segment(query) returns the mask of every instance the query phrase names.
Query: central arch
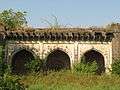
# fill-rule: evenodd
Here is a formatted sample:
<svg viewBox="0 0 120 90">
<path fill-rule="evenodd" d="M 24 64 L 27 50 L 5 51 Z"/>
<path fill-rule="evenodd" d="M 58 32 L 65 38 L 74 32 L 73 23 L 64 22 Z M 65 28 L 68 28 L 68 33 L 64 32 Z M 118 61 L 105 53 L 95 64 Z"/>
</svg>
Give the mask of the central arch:
<svg viewBox="0 0 120 90">
<path fill-rule="evenodd" d="M 31 60 L 35 60 L 35 59 L 32 53 L 31 52 L 24 49 L 22 50 L 21 50 L 14 54 L 12 58 L 12 73 L 17 74 L 25 74 L 27 71 L 25 64 Z"/>
<path fill-rule="evenodd" d="M 70 59 L 68 55 L 69 54 L 67 54 L 63 51 L 59 50 L 55 50 L 49 54 L 46 61 L 46 66 L 47 70 L 50 70 L 59 71 L 63 69 L 70 69 Z"/>
<path fill-rule="evenodd" d="M 104 56 L 102 54 L 95 50 L 90 50 L 86 52 L 83 57 L 84 59 L 84 63 L 93 63 L 91 62 L 96 61 L 98 68 L 96 72 L 98 74 L 104 73 L 105 71 L 105 67 Z"/>
</svg>

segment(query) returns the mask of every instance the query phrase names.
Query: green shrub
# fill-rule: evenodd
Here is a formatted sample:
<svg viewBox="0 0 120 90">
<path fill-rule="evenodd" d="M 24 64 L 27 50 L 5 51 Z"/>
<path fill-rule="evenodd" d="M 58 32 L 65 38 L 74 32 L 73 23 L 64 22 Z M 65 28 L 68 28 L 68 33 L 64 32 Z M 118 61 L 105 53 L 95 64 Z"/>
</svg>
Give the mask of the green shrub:
<svg viewBox="0 0 120 90">
<path fill-rule="evenodd" d="M 21 80 L 17 77 L 13 76 L 10 74 L 10 69 L 8 64 L 7 66 L 7 64 L 3 62 L 3 52 L 2 54 L 3 50 L 2 52 L 3 47 L 1 45 L 0 48 L 0 90 L 24 90 L 25 89 L 23 85 L 21 84 L 20 84 L 19 80 Z"/>
<path fill-rule="evenodd" d="M 0 76 L 2 76 L 4 74 L 7 67 L 3 61 L 3 57 L 2 54 L 3 50 L 2 52 L 3 47 L 4 46 L 0 45 Z"/>
<path fill-rule="evenodd" d="M 119 59 L 115 60 L 115 61 L 112 65 L 112 72 L 113 74 L 117 74 L 120 75 L 120 59 Z"/>
<path fill-rule="evenodd" d="M 37 72 L 41 70 L 42 68 L 42 66 L 43 64 L 41 60 L 31 60 L 31 61 L 26 63 L 25 66 L 28 72 Z"/>
<path fill-rule="evenodd" d="M 8 72 L 8 65 L 4 64 L 6 63 L 1 62 L 0 65 L 0 76 L 3 76 L 4 74 L 4 73 Z"/>
<path fill-rule="evenodd" d="M 77 72 L 85 74 L 86 73 L 90 73 L 95 74 L 97 70 L 97 64 L 94 60 L 94 62 L 88 63 L 84 64 L 86 63 L 82 63 L 82 62 L 74 66 L 74 71 Z"/>
<path fill-rule="evenodd" d="M 0 62 L 2 59 L 2 46 L 0 46 Z"/>
<path fill-rule="evenodd" d="M 7 74 L 5 74 L 1 77 L 0 75 L 0 90 L 25 90 L 25 88 L 22 84 L 21 85 L 19 81 L 20 79 L 20 78 Z"/>
</svg>

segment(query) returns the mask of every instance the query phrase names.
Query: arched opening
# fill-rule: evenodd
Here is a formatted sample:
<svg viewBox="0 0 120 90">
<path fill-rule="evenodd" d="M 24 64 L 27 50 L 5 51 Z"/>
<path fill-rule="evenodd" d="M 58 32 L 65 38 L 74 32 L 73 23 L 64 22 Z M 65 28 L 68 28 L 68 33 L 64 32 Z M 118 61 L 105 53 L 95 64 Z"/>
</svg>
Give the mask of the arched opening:
<svg viewBox="0 0 120 90">
<path fill-rule="evenodd" d="M 64 52 L 60 50 L 56 50 L 52 52 L 48 55 L 46 63 L 46 69 L 48 70 L 59 71 L 63 69 L 70 69 L 70 59 L 68 55 Z"/>
<path fill-rule="evenodd" d="M 25 64 L 31 60 L 35 60 L 35 59 L 32 53 L 24 49 L 22 50 L 21 50 L 13 55 L 12 60 L 12 73 L 17 74 L 25 74 L 27 71 Z"/>
<path fill-rule="evenodd" d="M 96 71 L 97 74 L 100 74 L 105 72 L 105 68 L 104 57 L 102 54 L 94 50 L 91 50 L 87 52 L 84 54 L 84 60 L 83 58 L 85 64 L 86 63 L 93 63 L 91 62 L 96 61 L 98 67 Z"/>
</svg>

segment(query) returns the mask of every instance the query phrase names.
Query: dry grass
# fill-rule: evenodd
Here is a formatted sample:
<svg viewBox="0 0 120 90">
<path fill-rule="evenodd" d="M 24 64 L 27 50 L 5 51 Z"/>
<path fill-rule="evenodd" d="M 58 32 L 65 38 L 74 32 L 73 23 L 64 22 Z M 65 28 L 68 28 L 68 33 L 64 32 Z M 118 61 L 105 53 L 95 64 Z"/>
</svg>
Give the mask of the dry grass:
<svg viewBox="0 0 120 90">
<path fill-rule="evenodd" d="M 23 76 L 21 82 L 24 83 L 25 86 L 28 86 L 28 90 L 56 90 L 56 89 L 59 90 L 82 90 L 80 89 L 85 90 L 97 90 L 95 89 L 100 90 L 120 90 L 120 76 L 110 75 L 104 75 L 98 76 L 98 75 L 82 74 L 77 74 L 69 72 L 53 72 L 48 75 L 46 76 L 40 74 L 38 75 L 32 74 L 34 75 Z"/>
</svg>

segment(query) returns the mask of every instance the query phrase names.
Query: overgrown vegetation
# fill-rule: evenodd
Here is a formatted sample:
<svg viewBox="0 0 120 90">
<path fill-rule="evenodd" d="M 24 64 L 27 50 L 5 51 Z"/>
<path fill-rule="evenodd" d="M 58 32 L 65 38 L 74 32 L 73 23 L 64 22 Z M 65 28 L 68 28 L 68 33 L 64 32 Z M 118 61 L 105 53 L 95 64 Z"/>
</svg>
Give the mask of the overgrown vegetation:
<svg viewBox="0 0 120 90">
<path fill-rule="evenodd" d="M 41 72 L 42 73 L 36 73 L 40 71 L 43 66 L 43 63 L 38 60 L 32 60 L 25 65 L 29 73 L 30 74 L 19 76 L 18 76 L 11 74 L 9 70 L 10 70 L 9 66 L 3 62 L 2 50 L 3 46 L 0 46 L 0 90 L 24 90 L 26 86 L 28 90 L 120 90 L 120 60 L 118 60 L 114 63 L 112 65 L 112 75 L 95 75 L 97 68 L 98 70 L 97 64 L 96 62 L 88 63 L 80 63 L 74 66 L 73 72 L 67 70 L 56 72 L 52 72 L 45 75 Z M 14 11 L 11 9 L 9 10 L 5 10 L 1 13 L 0 14 L 0 23 L 5 29 L 6 30 L 16 30 L 27 25 L 27 22 L 25 16 L 26 16 L 26 12 Z M 52 30 L 56 29 L 61 28 L 61 24 L 60 26 L 57 19 L 54 15 L 53 17 L 55 22 L 53 24 L 50 22 L 46 20 L 44 20 L 45 22 L 49 24 L 50 28 L 52 28 Z M 112 24 L 110 28 L 109 26 L 108 29 L 112 28 L 117 28 L 119 27 L 115 25 L 119 25 L 120 26 L 119 24 Z"/>
<path fill-rule="evenodd" d="M 120 73 L 116 73 L 110 75 L 106 75 L 102 74 L 103 75 L 97 75 L 95 74 L 97 69 L 97 64 L 94 60 L 94 62 L 86 64 L 84 63 L 80 63 L 74 66 L 74 72 L 69 71 L 71 70 L 67 70 L 56 72 L 54 72 L 54 71 L 48 74 L 46 75 L 48 76 L 41 74 L 43 73 L 37 74 L 30 74 L 27 76 L 23 76 L 21 82 L 25 84 L 24 85 L 28 87 L 27 90 L 119 90 L 120 88 L 120 84 L 119 86 L 120 80 L 120 76 L 117 74 L 120 74 Z M 114 63 L 112 66 L 114 66 L 113 68 L 117 69 L 119 71 L 115 71 L 118 72 L 120 71 L 120 64 L 120 63 L 116 62 L 117 64 Z"/>
<path fill-rule="evenodd" d="M 14 9 L 10 9 L 8 10 L 4 10 L 4 11 L 0 13 L 0 23 L 4 26 L 5 30 L 15 30 L 19 28 L 23 27 L 27 25 L 27 21 L 25 17 L 26 16 L 26 12 L 16 11 L 12 10 Z"/>
<path fill-rule="evenodd" d="M 21 79 L 17 76 L 12 75 L 5 73 L 4 74 L 1 78 L 0 76 L 0 90 L 24 90 L 25 89 L 23 84 L 22 84 L 18 81 Z"/>
<path fill-rule="evenodd" d="M 74 71 L 76 72 L 69 71 L 71 70 L 67 70 L 56 72 L 52 72 L 45 75 L 42 73 L 32 73 L 37 71 L 35 70 L 39 70 L 40 67 L 39 64 L 43 65 L 37 60 L 33 60 L 27 64 L 28 69 L 33 70 L 29 74 L 21 76 L 11 75 L 10 73 L 4 72 L 2 76 L 0 76 L 0 90 L 24 90 L 26 86 L 26 90 L 119 90 L 120 88 L 120 84 L 119 86 L 120 80 L 120 60 L 118 60 L 112 65 L 113 73 L 114 74 L 108 75 L 95 75 L 97 67 L 97 63 L 95 62 L 86 64 L 84 63 L 80 63 L 76 65 L 75 64 Z M 0 52 L 1 54 L 2 50 L 0 47 Z M 0 54 L 1 60 L 2 63 L 2 57 Z M 0 69 L 2 69 L 1 67 Z"/>
<path fill-rule="evenodd" d="M 2 54 L 2 50 L 3 46 L 1 44 L 0 46 L 0 76 L 2 76 L 4 72 L 4 68 L 3 70 L 4 67 L 3 62 L 2 59 L 3 61 Z"/>
<path fill-rule="evenodd" d="M 53 30 L 60 28 L 62 25 L 59 24 L 58 19 L 56 16 L 52 15 L 53 22 L 49 21 L 51 20 L 43 19 L 43 23 L 44 23 L 48 24 L 49 28 L 51 28 Z"/>
<path fill-rule="evenodd" d="M 25 76 L 23 76 L 21 82 L 25 84 L 24 85 L 28 87 L 27 90 L 119 90 L 120 88 L 120 76 L 116 75 L 101 75 L 101 76 L 90 74 L 82 74 L 74 73 L 70 71 L 62 71 L 60 72 L 53 72 L 47 75 L 48 76 L 41 75 L 43 74 L 35 75 L 37 74 L 33 75 L 35 74 L 32 75 L 32 74 Z"/>
<path fill-rule="evenodd" d="M 115 74 L 120 75 L 120 59 L 119 59 L 115 60 L 115 61 L 112 65 L 112 73 Z"/>
<path fill-rule="evenodd" d="M 0 46 L 0 90 L 24 90 L 25 89 L 24 85 L 23 85 L 18 81 L 21 79 L 17 76 L 11 75 L 10 71 L 8 70 L 10 70 L 8 65 L 3 62 L 3 59 L 2 56 L 3 58 L 2 54 L 3 50 L 2 52 L 3 46 Z"/>
<path fill-rule="evenodd" d="M 35 73 L 40 72 L 43 66 L 43 64 L 42 60 L 36 59 L 38 60 L 30 60 L 30 62 L 27 62 L 25 65 L 26 68 L 29 73 Z"/>
<path fill-rule="evenodd" d="M 77 64 L 77 65 L 74 66 L 74 71 L 78 73 L 87 74 L 96 74 L 97 69 L 98 67 L 96 62 L 94 61 L 95 62 L 87 63 L 86 64 L 82 62 Z"/>
</svg>

